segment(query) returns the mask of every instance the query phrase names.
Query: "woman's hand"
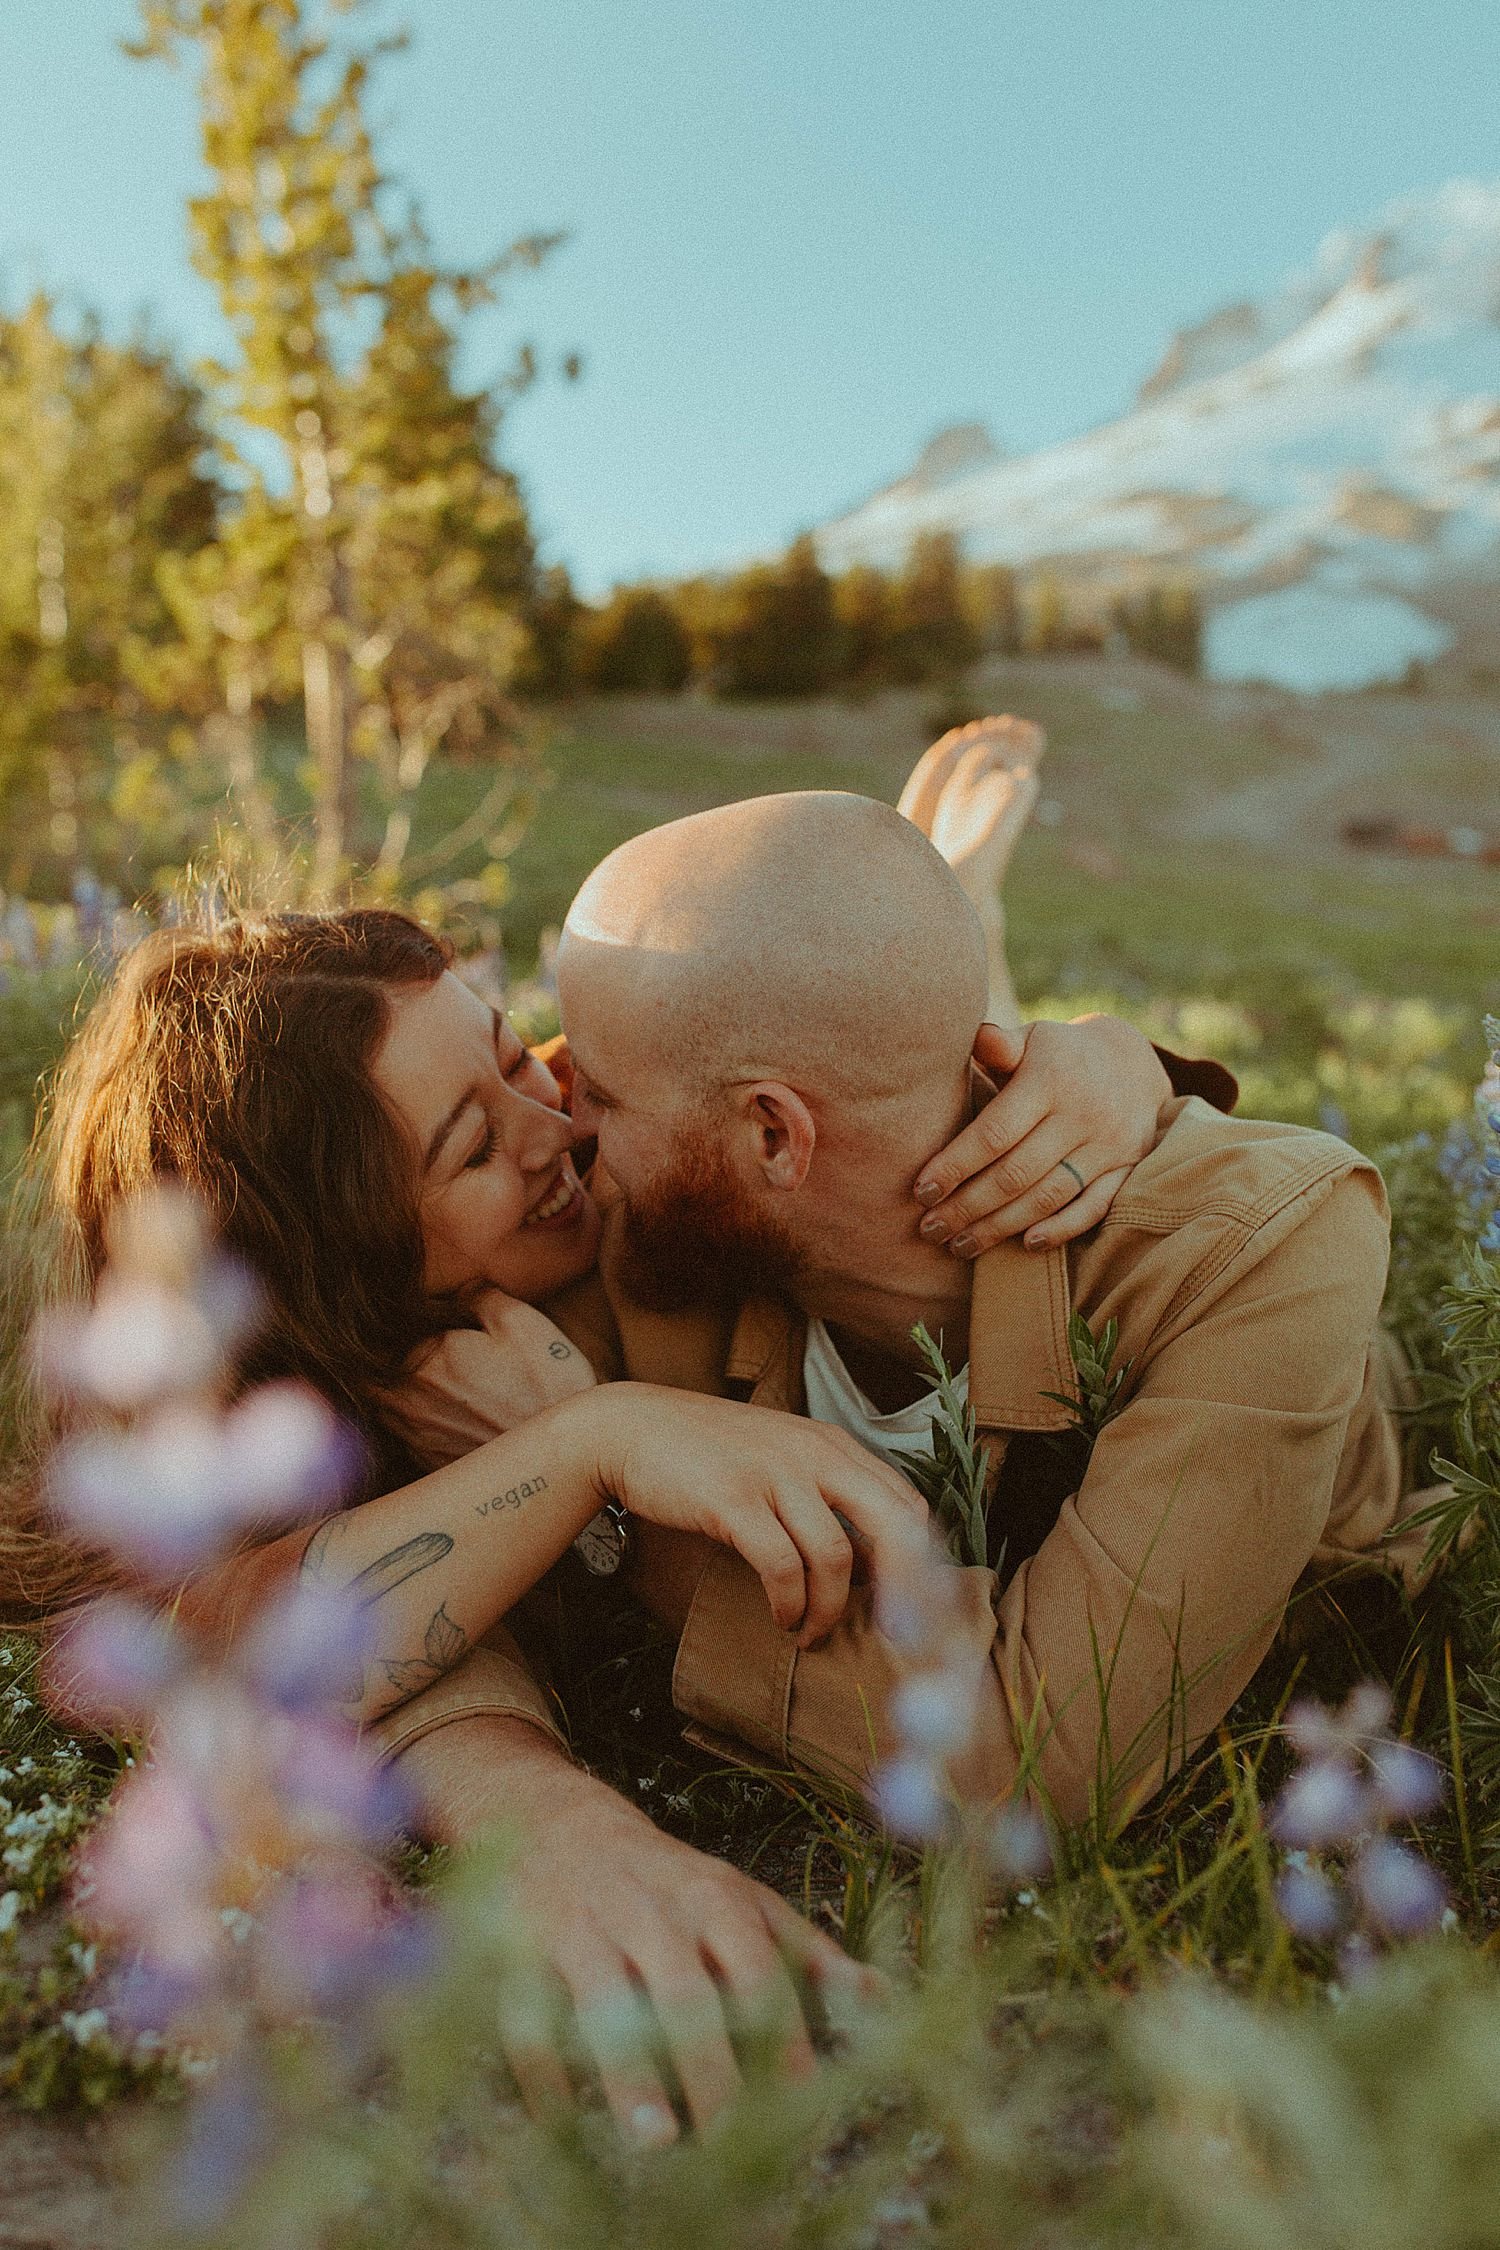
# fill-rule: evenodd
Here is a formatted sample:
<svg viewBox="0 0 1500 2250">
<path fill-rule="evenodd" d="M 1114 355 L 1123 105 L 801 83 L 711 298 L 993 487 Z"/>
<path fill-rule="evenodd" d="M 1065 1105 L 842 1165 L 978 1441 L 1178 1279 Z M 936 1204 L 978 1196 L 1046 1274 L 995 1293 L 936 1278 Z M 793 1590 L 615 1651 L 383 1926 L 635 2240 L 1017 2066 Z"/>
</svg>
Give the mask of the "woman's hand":
<svg viewBox="0 0 1500 2250">
<path fill-rule="evenodd" d="M 384 1419 L 423 1464 L 432 1468 L 457 1459 L 501 1433 L 518 1428 L 549 1407 L 594 1387 L 595 1373 L 583 1353 L 538 1309 L 493 1289 L 483 1292 L 473 1307 L 482 1327 L 444 1331 L 404 1381 L 383 1394 Z"/>
<path fill-rule="evenodd" d="M 908 1568 L 927 1535 L 928 1506 L 904 1476 L 841 1430 L 766 1409 L 639 1383 L 603 1386 L 592 1401 L 601 1425 L 598 1485 L 647 1521 L 679 1531 L 695 1532 L 736 1550 L 760 1577 L 777 1624 L 806 1647 L 830 1632 L 846 1608 L 856 1552 L 874 1578 Z"/>
<path fill-rule="evenodd" d="M 916 1199 L 927 1207 L 920 1231 L 963 1257 L 973 1257 L 1003 1240 L 1024 1234 L 1026 1248 L 1049 1248 L 1075 1238 L 1101 1222 L 1133 1165 L 1154 1146 L 1162 1107 L 1172 1093 L 1167 1073 L 1145 1034 L 1114 1017 L 1095 1015 L 1070 1023 L 1039 1021 L 1018 1032 L 984 1024 L 975 1042 L 974 1058 L 988 1074 L 1004 1081 L 1000 1090 L 953 1142 L 924 1167 L 915 1184 Z"/>
</svg>

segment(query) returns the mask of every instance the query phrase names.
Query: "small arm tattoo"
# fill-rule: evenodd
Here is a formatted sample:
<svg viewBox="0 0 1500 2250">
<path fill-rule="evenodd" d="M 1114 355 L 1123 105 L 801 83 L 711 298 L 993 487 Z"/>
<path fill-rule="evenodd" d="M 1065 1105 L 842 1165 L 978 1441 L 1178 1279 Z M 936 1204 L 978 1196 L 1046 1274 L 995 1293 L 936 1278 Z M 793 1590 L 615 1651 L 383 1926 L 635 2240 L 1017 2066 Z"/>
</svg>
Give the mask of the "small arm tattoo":
<svg viewBox="0 0 1500 2250">
<path fill-rule="evenodd" d="M 424 1653 L 420 1658 L 382 1659 L 381 1666 L 389 1682 L 403 1698 L 411 1696 L 432 1683 L 459 1662 L 469 1648 L 468 1636 L 448 1615 L 445 1606 L 440 1606 L 430 1621 L 424 1636 Z"/>
<path fill-rule="evenodd" d="M 344 1584 L 343 1591 L 353 1595 L 366 1608 L 417 1574 L 449 1556 L 456 1544 L 451 1536 L 437 1531 L 417 1534 L 363 1569 Z M 304 1553 L 300 1570 L 304 1577 L 319 1581 L 327 1575 L 327 1556 L 332 1534 L 342 1519 L 333 1518 L 313 1534 Z"/>
<path fill-rule="evenodd" d="M 481 1518 L 495 1513 L 518 1510 L 524 1501 L 548 1488 L 546 1477 L 539 1477 L 521 1483 L 475 1507 L 474 1513 Z"/>
</svg>

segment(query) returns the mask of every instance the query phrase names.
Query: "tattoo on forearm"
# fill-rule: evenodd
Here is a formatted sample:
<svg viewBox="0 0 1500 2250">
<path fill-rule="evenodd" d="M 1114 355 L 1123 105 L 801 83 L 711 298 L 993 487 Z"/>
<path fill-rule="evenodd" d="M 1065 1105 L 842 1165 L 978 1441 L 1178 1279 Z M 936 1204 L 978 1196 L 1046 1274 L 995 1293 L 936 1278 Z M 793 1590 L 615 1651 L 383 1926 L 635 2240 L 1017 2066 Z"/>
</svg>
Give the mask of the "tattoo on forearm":
<svg viewBox="0 0 1500 2250">
<path fill-rule="evenodd" d="M 429 1685 L 459 1662 L 469 1648 L 468 1636 L 447 1614 L 445 1606 L 440 1606 L 428 1624 L 424 1638 L 423 1657 L 398 1660 L 381 1659 L 381 1667 L 389 1682 L 404 1699 Z"/>
<path fill-rule="evenodd" d="M 343 1585 L 343 1591 L 354 1596 L 366 1608 L 411 1578 L 452 1554 L 455 1543 L 449 1534 L 438 1532 L 426 1532 L 414 1536 L 361 1570 Z M 327 1575 L 326 1561 L 331 1535 L 342 1519 L 333 1518 L 314 1533 L 302 1558 L 301 1573 L 306 1578 L 320 1580 Z"/>
<path fill-rule="evenodd" d="M 495 1513 L 518 1510 L 524 1501 L 548 1488 L 547 1480 L 540 1476 L 521 1483 L 475 1507 L 474 1513 L 481 1518 Z"/>
</svg>

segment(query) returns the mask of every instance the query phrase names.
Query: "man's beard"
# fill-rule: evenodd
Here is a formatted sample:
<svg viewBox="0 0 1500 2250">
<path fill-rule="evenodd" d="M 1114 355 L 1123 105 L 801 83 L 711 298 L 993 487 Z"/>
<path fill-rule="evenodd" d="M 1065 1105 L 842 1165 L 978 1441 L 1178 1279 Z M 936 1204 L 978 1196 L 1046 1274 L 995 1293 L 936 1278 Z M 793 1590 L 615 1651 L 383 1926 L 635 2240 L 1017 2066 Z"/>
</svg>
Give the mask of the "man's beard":
<svg viewBox="0 0 1500 2250">
<path fill-rule="evenodd" d="M 723 1159 L 722 1153 L 700 1127 L 681 1132 L 669 1163 L 650 1187 L 625 1200 L 622 1249 L 623 1280 L 631 1295 L 647 1310 L 670 1313 L 701 1305 L 735 1304 L 755 1294 L 792 1294 L 799 1262 L 789 1235 L 752 1202 Z"/>
</svg>

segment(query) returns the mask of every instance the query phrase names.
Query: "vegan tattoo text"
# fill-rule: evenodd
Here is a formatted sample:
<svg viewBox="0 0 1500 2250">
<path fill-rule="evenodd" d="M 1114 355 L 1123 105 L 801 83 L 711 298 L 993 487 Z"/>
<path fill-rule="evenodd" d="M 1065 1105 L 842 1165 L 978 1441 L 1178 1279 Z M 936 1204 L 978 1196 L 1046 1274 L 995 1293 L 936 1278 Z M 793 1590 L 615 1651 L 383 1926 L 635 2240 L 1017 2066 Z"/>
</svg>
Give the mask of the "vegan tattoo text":
<svg viewBox="0 0 1500 2250">
<path fill-rule="evenodd" d="M 546 1478 L 540 1476 L 530 1480 L 525 1480 L 501 1494 L 495 1496 L 476 1506 L 474 1512 L 480 1518 L 500 1512 L 518 1510 L 524 1501 L 548 1488 Z"/>
</svg>

